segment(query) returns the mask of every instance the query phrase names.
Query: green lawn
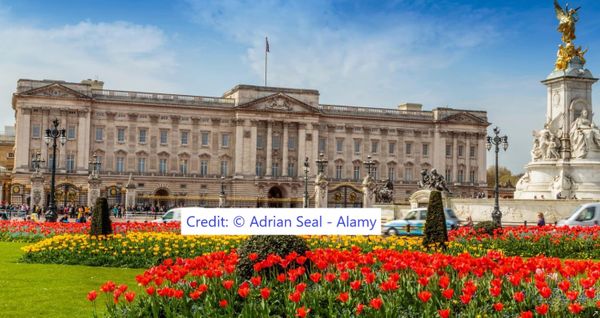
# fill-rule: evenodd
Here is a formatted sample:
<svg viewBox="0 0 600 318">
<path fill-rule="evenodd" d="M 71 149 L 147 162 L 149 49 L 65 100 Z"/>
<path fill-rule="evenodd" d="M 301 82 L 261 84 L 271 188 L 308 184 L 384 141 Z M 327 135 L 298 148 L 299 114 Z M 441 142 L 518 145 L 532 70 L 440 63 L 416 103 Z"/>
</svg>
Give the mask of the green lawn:
<svg viewBox="0 0 600 318">
<path fill-rule="evenodd" d="M 17 243 L 0 242 L 0 316 L 5 317 L 91 317 L 93 313 L 93 305 L 87 301 L 86 296 L 89 291 L 93 289 L 97 290 L 101 284 L 108 280 L 126 284 L 131 288 L 138 290 L 135 280 L 135 276 L 144 270 L 138 269 L 108 268 L 64 265 L 28 264 L 18 262 L 23 252 L 19 249 L 27 244 Z M 105 296 L 100 293 L 97 302 L 97 308 L 99 313 L 104 310 Z"/>
</svg>

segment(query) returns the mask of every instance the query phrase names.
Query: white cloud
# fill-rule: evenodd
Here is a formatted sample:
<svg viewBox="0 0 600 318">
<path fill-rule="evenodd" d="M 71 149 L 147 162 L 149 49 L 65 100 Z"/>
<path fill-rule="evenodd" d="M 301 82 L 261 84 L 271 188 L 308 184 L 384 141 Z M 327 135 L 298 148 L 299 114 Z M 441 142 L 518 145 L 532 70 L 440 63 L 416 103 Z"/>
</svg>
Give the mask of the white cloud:
<svg viewBox="0 0 600 318">
<path fill-rule="evenodd" d="M 107 83 L 107 88 L 169 91 L 174 88 L 168 78 L 174 75 L 177 66 L 174 54 L 168 50 L 168 38 L 163 31 L 153 26 L 138 25 L 125 22 L 99 23 L 84 21 L 74 24 L 51 28 L 45 28 L 10 19 L 10 11 L 5 10 L 0 16 L 0 69 L 3 73 L 0 77 L 0 112 L 0 125 L 14 124 L 14 118 L 10 103 L 12 94 L 16 87 L 16 81 L 20 78 L 43 79 L 55 79 L 73 81 L 97 77 Z"/>
</svg>

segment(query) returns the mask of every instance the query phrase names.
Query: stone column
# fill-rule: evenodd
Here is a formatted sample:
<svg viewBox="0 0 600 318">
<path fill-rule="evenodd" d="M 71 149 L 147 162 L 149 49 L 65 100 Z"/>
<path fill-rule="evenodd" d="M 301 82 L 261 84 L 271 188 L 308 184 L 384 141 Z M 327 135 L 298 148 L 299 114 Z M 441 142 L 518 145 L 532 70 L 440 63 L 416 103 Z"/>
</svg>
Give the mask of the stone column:
<svg viewBox="0 0 600 318">
<path fill-rule="evenodd" d="M 319 173 L 317 176 L 315 183 L 315 208 L 327 208 L 328 195 L 328 183 L 327 178 L 326 178 L 324 173 Z"/>
<path fill-rule="evenodd" d="M 266 138 L 267 143 L 266 160 L 266 176 L 271 176 L 272 174 L 272 126 L 272 122 L 268 120 L 267 125 L 267 133 Z"/>
<path fill-rule="evenodd" d="M 319 157 L 319 125 L 314 123 L 312 125 L 312 155 L 309 155 L 309 161 L 311 162 L 315 162 Z"/>
<path fill-rule="evenodd" d="M 30 202 L 31 207 L 38 206 L 42 208 L 45 206 L 45 201 L 44 180 L 42 173 L 38 172 L 34 172 L 30 178 L 31 182 L 31 191 L 30 195 L 31 199 L 31 204 Z M 0 202 L 2 201 L 1 194 L 0 195 Z"/>
<path fill-rule="evenodd" d="M 288 139 L 288 124 L 287 122 L 283 122 L 283 139 L 282 143 L 283 147 L 282 154 L 282 176 L 287 178 L 288 174 L 288 168 L 287 170 L 288 162 L 288 146 L 289 148 Z"/>
<path fill-rule="evenodd" d="M 100 196 L 100 187 L 102 182 L 101 181 L 100 177 L 96 175 L 90 175 L 88 178 L 88 185 L 87 206 L 90 207 L 90 208 L 94 206 L 96 201 Z"/>
<path fill-rule="evenodd" d="M 372 207 L 375 202 L 375 193 L 376 183 L 374 179 L 370 176 L 367 174 L 362 183 L 363 191 L 363 208 L 368 208 Z"/>
<path fill-rule="evenodd" d="M 234 169 L 235 175 L 241 175 L 243 172 L 243 158 L 244 160 L 243 144 L 244 136 L 243 138 L 244 131 L 243 120 L 238 120 L 236 121 L 235 146 L 235 154 L 234 152 L 235 160 L 235 165 Z"/>
<path fill-rule="evenodd" d="M 452 142 L 453 144 L 452 149 L 453 147 L 452 154 L 452 179 L 454 180 L 447 180 L 450 182 L 457 182 L 458 180 L 457 176 L 458 156 L 458 147 L 457 134 L 453 132 L 452 137 Z"/>
<path fill-rule="evenodd" d="M 250 147 L 249 158 L 245 158 L 244 162 L 249 161 L 249 165 L 246 172 L 249 175 L 255 175 L 256 169 L 256 162 L 257 150 L 256 152 L 257 144 L 256 146 L 257 140 L 257 121 L 253 120 L 251 121 L 251 125 L 250 132 L 251 130 L 250 141 Z"/>
<path fill-rule="evenodd" d="M 470 184 L 471 182 L 470 176 L 471 172 L 471 159 L 470 155 L 471 139 L 472 135 L 467 133 L 466 138 L 466 145 L 465 156 L 466 160 L 465 161 L 466 165 L 465 178 L 467 184 Z M 475 182 L 477 181 L 476 179 Z"/>
<path fill-rule="evenodd" d="M 304 169 L 303 165 L 305 160 L 306 154 L 306 131 L 305 124 L 301 123 L 300 123 L 298 127 L 298 150 L 297 167 L 298 171 L 297 175 L 300 176 L 304 176 Z"/>
<path fill-rule="evenodd" d="M 477 167 L 478 165 L 477 182 L 481 185 L 486 185 L 487 183 L 486 151 L 485 142 L 485 134 L 482 134 L 484 137 L 478 136 L 477 157 Z"/>
</svg>

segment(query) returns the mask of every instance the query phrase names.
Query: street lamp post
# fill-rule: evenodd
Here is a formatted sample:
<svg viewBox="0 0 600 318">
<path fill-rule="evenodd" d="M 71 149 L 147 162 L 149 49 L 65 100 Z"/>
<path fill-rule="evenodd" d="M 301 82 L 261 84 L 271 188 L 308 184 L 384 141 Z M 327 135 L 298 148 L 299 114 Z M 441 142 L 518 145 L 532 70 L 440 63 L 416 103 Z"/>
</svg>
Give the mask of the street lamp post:
<svg viewBox="0 0 600 318">
<path fill-rule="evenodd" d="M 371 155 L 368 155 L 366 161 L 364 161 L 364 164 L 367 170 L 367 176 L 371 177 L 372 169 L 372 168 L 375 164 L 375 163 L 372 159 Z"/>
<path fill-rule="evenodd" d="M 309 161 L 308 157 L 306 157 L 304 163 L 304 195 L 303 208 L 308 208 L 309 204 L 308 199 L 309 201 L 308 194 L 308 181 L 309 165 Z"/>
<path fill-rule="evenodd" d="M 66 133 L 65 129 L 59 129 L 59 120 L 54 118 L 51 128 L 46 129 L 45 133 L 45 141 L 46 145 L 52 146 L 52 150 L 53 158 L 51 167 L 50 200 L 48 210 L 45 215 L 46 221 L 51 222 L 56 222 L 58 218 L 58 215 L 56 211 L 55 192 L 56 159 L 57 141 L 58 139 L 61 145 L 63 145 L 66 143 Z"/>
<path fill-rule="evenodd" d="M 92 158 L 94 159 L 89 161 L 89 166 L 93 177 L 97 177 L 99 173 L 101 165 L 101 163 L 98 159 L 98 157 L 96 153 L 95 152 Z"/>
<path fill-rule="evenodd" d="M 316 162 L 318 169 L 318 173 L 320 173 L 324 174 L 324 171 L 328 163 L 328 162 L 325 158 L 324 160 L 324 155 L 325 154 L 321 153 L 319 154 L 319 158 Z"/>
<path fill-rule="evenodd" d="M 499 136 L 500 132 L 499 128 L 495 127 L 493 130 L 495 136 L 487 136 L 486 147 L 488 151 L 492 149 L 492 144 L 495 148 L 495 188 L 494 192 L 495 194 L 495 198 L 494 209 L 492 213 L 492 220 L 499 226 L 501 226 L 501 222 L 502 214 L 499 207 L 499 173 L 498 156 L 501 145 L 504 151 L 506 151 L 508 147 L 508 139 L 506 135 L 502 136 Z"/>
</svg>

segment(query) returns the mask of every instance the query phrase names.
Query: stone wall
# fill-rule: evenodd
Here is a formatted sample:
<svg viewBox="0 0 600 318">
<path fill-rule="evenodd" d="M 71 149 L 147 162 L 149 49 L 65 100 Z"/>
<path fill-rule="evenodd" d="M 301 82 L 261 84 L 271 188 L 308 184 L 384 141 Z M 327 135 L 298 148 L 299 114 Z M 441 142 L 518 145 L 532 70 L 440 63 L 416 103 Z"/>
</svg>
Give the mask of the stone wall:
<svg viewBox="0 0 600 318">
<path fill-rule="evenodd" d="M 575 208 L 583 204 L 595 202 L 591 200 L 522 200 L 507 199 L 499 201 L 500 209 L 503 213 L 502 222 L 507 225 L 518 224 L 522 224 L 525 220 L 529 223 L 537 224 L 537 213 L 543 212 L 547 223 L 553 223 L 561 219 L 566 218 L 571 215 Z M 451 198 L 450 205 L 460 219 L 464 220 L 470 215 L 475 223 L 476 222 L 491 220 L 491 214 L 494 204 L 494 199 L 459 199 Z"/>
</svg>

